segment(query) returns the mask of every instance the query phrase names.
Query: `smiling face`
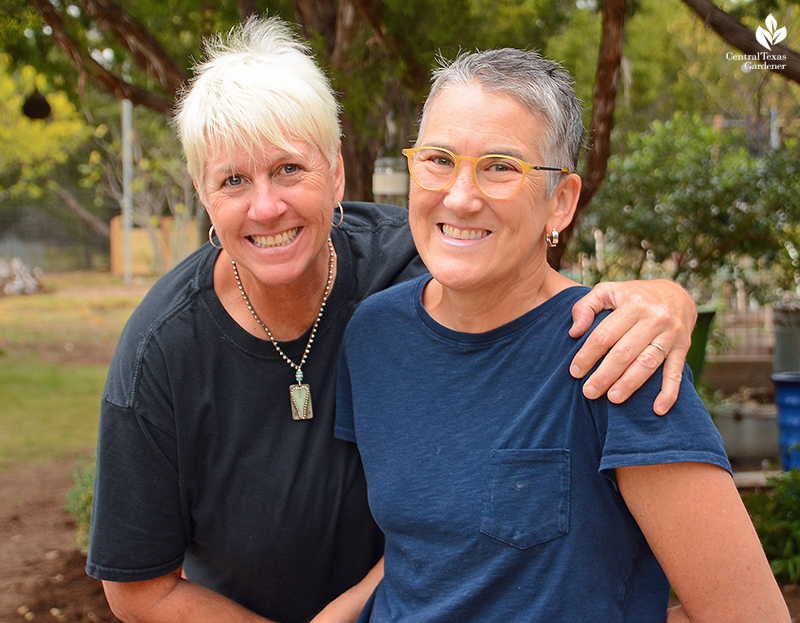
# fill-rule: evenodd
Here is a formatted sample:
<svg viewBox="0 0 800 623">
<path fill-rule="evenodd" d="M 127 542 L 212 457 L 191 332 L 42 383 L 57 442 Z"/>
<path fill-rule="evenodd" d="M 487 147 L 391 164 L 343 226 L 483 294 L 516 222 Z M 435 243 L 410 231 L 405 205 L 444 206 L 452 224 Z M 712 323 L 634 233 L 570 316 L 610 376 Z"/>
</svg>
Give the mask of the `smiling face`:
<svg viewBox="0 0 800 623">
<path fill-rule="evenodd" d="M 464 161 L 460 166 L 452 183 L 440 191 L 425 190 L 411 182 L 409 204 L 411 229 L 420 255 L 438 283 L 447 290 L 502 298 L 514 292 L 540 288 L 547 271 L 544 234 L 554 228 L 560 230 L 571 220 L 575 187 L 580 188 L 579 178 L 573 174 L 566 176 L 549 198 L 546 194 L 547 181 L 543 172 L 529 171 L 519 191 L 508 199 L 493 199 L 480 192 L 468 162 Z M 515 99 L 502 94 L 484 91 L 477 83 L 453 87 L 441 92 L 429 107 L 417 144 L 445 148 L 457 155 L 477 158 L 489 154 L 503 154 L 513 156 L 531 164 L 551 166 L 558 163 L 546 162 L 537 147 L 544 128 L 542 121 Z"/>
<path fill-rule="evenodd" d="M 242 270 L 246 270 L 265 286 L 290 286 L 302 280 L 312 266 L 326 266 L 328 261 L 327 243 L 334 205 L 342 198 L 344 186 L 344 171 L 340 152 L 333 173 L 330 164 L 319 149 L 306 142 L 296 141 L 289 143 L 296 154 L 269 145 L 261 146 L 252 155 L 245 150 L 230 153 L 226 150 L 211 149 L 206 164 L 203 185 L 198 191 L 210 217 L 223 248 Z"/>
</svg>

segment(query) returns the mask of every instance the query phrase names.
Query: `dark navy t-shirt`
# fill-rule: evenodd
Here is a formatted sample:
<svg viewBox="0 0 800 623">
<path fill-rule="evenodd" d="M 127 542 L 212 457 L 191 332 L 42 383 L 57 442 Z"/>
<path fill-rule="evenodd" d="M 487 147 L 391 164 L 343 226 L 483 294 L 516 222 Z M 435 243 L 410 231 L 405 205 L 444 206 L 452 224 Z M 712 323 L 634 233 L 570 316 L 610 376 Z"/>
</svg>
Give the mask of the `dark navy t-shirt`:
<svg viewBox="0 0 800 623">
<path fill-rule="evenodd" d="M 413 246 L 405 210 L 372 204 L 344 203 L 345 221 L 331 233 L 338 257 L 338 274 L 303 371 L 312 392 L 314 419 L 295 422 L 290 415 L 289 388 L 296 374 L 267 339 L 250 335 L 229 316 L 213 290 L 213 266 L 219 252 L 207 244 L 156 283 L 129 320 L 117 348 L 102 398 L 91 542 L 87 570 L 94 577 L 117 582 L 144 580 L 164 575 L 182 566 L 188 578 L 227 596 L 259 614 L 282 623 L 305 623 L 330 601 L 362 578 L 381 555 L 383 540 L 368 511 L 362 467 L 356 448 L 333 437 L 336 370 L 342 336 L 354 309 L 368 295 L 424 270 Z M 293 361 L 300 362 L 309 334 L 280 346 Z"/>
<path fill-rule="evenodd" d="M 371 510 L 386 538 L 385 576 L 359 621 L 412 621 L 416 623 L 469 622 L 559 623 L 594 622 L 664 623 L 669 591 L 668 581 L 614 484 L 615 467 L 688 461 L 709 463 L 730 470 L 720 435 L 692 386 L 689 372 L 684 376 L 678 401 L 666 417 L 657 417 L 651 408 L 662 381 L 659 373 L 623 405 L 613 405 L 604 398 L 591 402 L 581 394 L 581 381 L 570 377 L 568 365 L 584 340 L 568 337 L 572 306 L 588 289 L 571 287 L 508 324 L 483 334 L 458 333 L 435 322 L 421 305 L 421 294 L 429 275 L 396 286 L 363 302 L 348 326 L 340 362 L 336 434 L 358 444 L 366 472 Z"/>
</svg>

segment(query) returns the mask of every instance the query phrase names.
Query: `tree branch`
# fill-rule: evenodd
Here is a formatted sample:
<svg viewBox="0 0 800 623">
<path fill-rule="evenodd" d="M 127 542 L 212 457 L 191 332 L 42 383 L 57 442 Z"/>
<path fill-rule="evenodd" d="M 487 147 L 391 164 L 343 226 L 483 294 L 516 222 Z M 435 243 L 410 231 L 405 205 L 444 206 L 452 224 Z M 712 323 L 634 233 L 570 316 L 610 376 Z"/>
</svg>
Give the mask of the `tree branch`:
<svg viewBox="0 0 800 623">
<path fill-rule="evenodd" d="M 39 14 L 51 27 L 54 41 L 72 60 L 81 73 L 88 75 L 91 79 L 101 90 L 114 96 L 119 99 L 128 99 L 135 104 L 144 106 L 162 114 L 171 114 L 172 110 L 171 102 L 146 90 L 131 84 L 107 70 L 89 56 L 83 54 L 79 45 L 69 36 L 61 16 L 49 0 L 28 0 Z"/>
<path fill-rule="evenodd" d="M 706 26 L 710 27 L 727 43 L 747 54 L 756 55 L 765 51 L 756 40 L 755 32 L 751 30 L 719 8 L 710 0 L 681 0 L 689 7 L 702 19 Z M 772 47 L 771 55 L 786 56 L 785 68 L 770 69 L 774 72 L 788 79 L 800 84 L 800 54 L 775 43 Z M 784 63 L 770 63 L 779 65 Z"/>
<path fill-rule="evenodd" d="M 124 9 L 112 0 L 81 0 L 81 5 L 87 14 L 113 33 L 118 42 L 125 48 L 137 64 L 149 75 L 159 81 L 162 87 L 173 98 L 187 77 L 183 69 L 177 65 L 160 43 L 138 22 L 131 17 Z"/>
<path fill-rule="evenodd" d="M 109 226 L 106 222 L 92 214 L 82 206 L 78 200 L 67 190 L 57 183 L 53 182 L 55 192 L 63 202 L 66 207 L 68 208 L 83 221 L 87 224 L 99 235 L 106 240 L 110 240 L 111 236 Z"/>
</svg>

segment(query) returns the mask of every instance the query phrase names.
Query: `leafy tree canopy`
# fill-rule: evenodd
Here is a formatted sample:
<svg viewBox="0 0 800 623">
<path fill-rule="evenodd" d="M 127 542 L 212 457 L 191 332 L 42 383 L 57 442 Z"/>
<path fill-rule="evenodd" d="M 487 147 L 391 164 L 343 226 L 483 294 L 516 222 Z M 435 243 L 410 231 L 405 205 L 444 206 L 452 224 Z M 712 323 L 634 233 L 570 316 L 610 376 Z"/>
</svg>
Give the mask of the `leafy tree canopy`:
<svg viewBox="0 0 800 623">
<path fill-rule="evenodd" d="M 782 265 L 778 286 L 792 289 L 797 269 L 798 223 L 800 219 L 800 189 L 796 182 L 800 169 L 800 151 L 796 142 L 790 142 L 782 151 L 771 151 L 754 158 L 746 149 L 746 138 L 742 130 L 717 128 L 709 125 L 698 116 L 676 113 L 668 122 L 653 122 L 647 131 L 628 136 L 626 153 L 611 157 L 607 181 L 595 197 L 596 205 L 590 219 L 584 223 L 583 251 L 594 255 L 599 276 L 640 276 L 645 273 L 660 274 L 697 286 L 717 275 L 721 269 L 741 277 L 740 267 L 748 260 L 755 266 Z M 602 232 L 604 251 L 597 252 L 596 232 Z"/>
<path fill-rule="evenodd" d="M 37 198 L 43 194 L 43 186 L 56 168 L 65 163 L 91 136 L 92 130 L 63 91 L 49 91 L 46 77 L 29 64 L 13 74 L 9 55 L 3 54 L 0 58 L 0 143 L 4 146 L 0 153 L 0 197 L 12 198 L 25 194 Z M 24 101 L 35 89 L 49 93 L 47 100 L 52 110 L 47 120 L 29 119 L 22 111 Z"/>
</svg>

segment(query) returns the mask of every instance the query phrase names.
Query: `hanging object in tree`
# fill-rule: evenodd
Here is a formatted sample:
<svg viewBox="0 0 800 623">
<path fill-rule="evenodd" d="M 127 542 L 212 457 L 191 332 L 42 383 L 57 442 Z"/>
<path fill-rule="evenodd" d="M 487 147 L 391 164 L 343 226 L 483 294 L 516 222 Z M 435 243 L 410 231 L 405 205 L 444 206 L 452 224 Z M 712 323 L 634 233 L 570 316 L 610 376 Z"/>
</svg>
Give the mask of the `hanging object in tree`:
<svg viewBox="0 0 800 623">
<path fill-rule="evenodd" d="M 33 92 L 25 101 L 22 108 L 23 114 L 32 119 L 43 119 L 47 117 L 51 114 L 51 108 L 45 97 L 37 88 Z"/>
</svg>

